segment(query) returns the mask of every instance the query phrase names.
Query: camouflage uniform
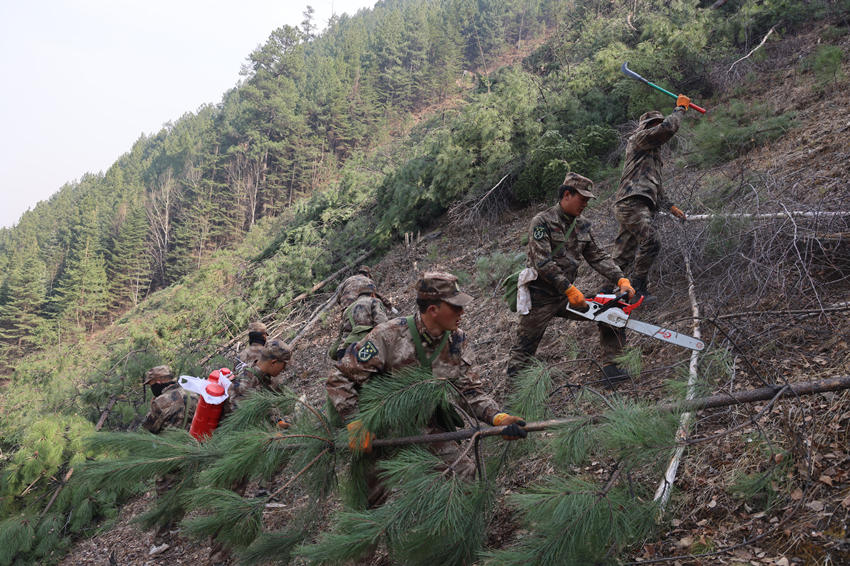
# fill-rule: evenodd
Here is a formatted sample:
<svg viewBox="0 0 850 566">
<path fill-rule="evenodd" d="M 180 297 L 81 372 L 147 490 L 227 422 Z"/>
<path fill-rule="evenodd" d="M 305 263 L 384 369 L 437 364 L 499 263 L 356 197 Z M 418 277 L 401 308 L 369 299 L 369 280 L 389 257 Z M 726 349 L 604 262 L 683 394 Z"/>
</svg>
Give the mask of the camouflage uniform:
<svg viewBox="0 0 850 566">
<path fill-rule="evenodd" d="M 143 428 L 154 434 L 158 434 L 168 427 L 188 429 L 197 404 L 197 397 L 185 390 L 176 383 L 171 383 L 152 399 L 149 410 L 141 424 Z M 157 477 L 155 483 L 155 491 L 158 497 L 169 491 L 180 479 L 180 474 L 172 472 Z M 153 383 L 160 383 L 174 379 L 173 372 L 166 366 L 158 366 L 147 371 L 145 384 Z M 172 526 L 182 518 L 182 513 L 178 513 L 164 523 L 160 524 L 154 534 L 154 544 L 160 543 Z"/>
<path fill-rule="evenodd" d="M 177 384 L 173 383 L 164 389 L 162 393 L 151 401 L 151 406 L 141 425 L 145 429 L 155 434 L 159 433 L 166 427 L 188 428 L 188 424 L 192 421 L 189 415 L 193 415 L 198 400 Z"/>
<path fill-rule="evenodd" d="M 363 288 L 371 285 L 373 289 L 377 289 L 375 282 L 369 276 L 359 273 L 346 279 L 339 287 L 339 291 L 337 301 L 341 308 L 345 309 L 353 303 L 360 295 Z"/>
<path fill-rule="evenodd" d="M 264 346 L 264 344 L 254 342 L 250 344 L 243 350 L 239 353 L 237 357 L 240 362 L 245 365 L 250 366 L 259 359 Z"/>
<path fill-rule="evenodd" d="M 240 363 L 240 367 L 243 365 L 251 365 L 260 358 L 261 353 L 266 342 L 268 335 L 267 327 L 261 322 L 251 322 L 248 328 L 248 345 L 243 351 L 239 353 L 237 357 Z"/>
<path fill-rule="evenodd" d="M 420 363 L 406 318 L 395 318 L 377 326 L 363 340 L 350 346 L 327 381 L 326 386 L 330 403 L 344 420 L 349 420 L 356 415 L 360 389 L 373 376 L 392 372 Z M 483 382 L 472 369 L 473 359 L 464 331 L 457 330 L 451 332 L 445 345 L 430 365 L 434 376 L 449 380 L 457 387 L 464 399 L 463 408 L 482 421 L 491 424 L 494 416 L 500 412 L 495 401 L 482 391 Z M 428 448 L 445 463 L 444 469 L 457 461 L 452 470 L 461 477 L 471 479 L 475 473 L 475 463 L 467 456 L 460 458 L 460 445 L 455 442 L 428 444 Z M 418 313 L 413 318 L 425 355 L 430 360 L 442 341 L 442 336 L 431 336 Z M 379 504 L 386 496 L 375 472 L 366 471 L 370 507 Z M 422 432 L 426 434 L 447 432 L 446 422 L 434 416 Z"/>
<path fill-rule="evenodd" d="M 677 108 L 667 117 L 656 111 L 646 113 L 641 118 L 637 129 L 628 140 L 623 171 L 615 201 L 614 214 L 620 226 L 612 254 L 614 260 L 623 271 L 627 271 L 634 261 L 634 268 L 629 274 L 640 283 L 645 281 L 649 271 L 660 249 L 660 239 L 653 224 L 657 209 L 669 210 L 672 204 L 666 197 L 662 188 L 662 172 L 663 164 L 660 153 L 660 147 L 674 136 L 679 128 L 685 109 Z"/>
<path fill-rule="evenodd" d="M 266 374 L 257 367 L 258 362 L 263 359 L 269 359 L 287 361 L 291 358 L 291 351 L 287 345 L 278 339 L 271 339 L 266 343 L 256 361 L 249 365 L 244 364 L 237 368 L 228 391 L 228 398 L 225 402 L 222 414 L 224 416 L 237 409 L 239 404 L 251 395 L 255 391 L 263 390 L 274 391 L 276 387 L 273 381 L 274 376 Z"/>
<path fill-rule="evenodd" d="M 355 327 L 367 327 L 372 328 L 383 322 L 388 320 L 383 304 L 380 299 L 371 296 L 372 291 L 365 291 L 369 294 L 361 294 L 348 308 L 343 311 L 342 318 L 337 340 L 338 348 L 335 360 L 340 360 L 348 344 L 345 344 L 346 339 L 351 334 Z"/>
<path fill-rule="evenodd" d="M 564 293 L 574 282 L 582 259 L 615 285 L 624 276 L 610 256 L 596 242 L 591 232 L 591 224 L 587 219 L 568 217 L 557 203 L 556 205 L 536 215 L 530 223 L 527 259 L 527 266 L 538 270 L 538 279 L 528 284 L 532 305 L 529 314 L 520 316 L 515 340 L 507 370 L 509 375 L 514 375 L 529 363 L 530 359 L 535 353 L 552 317 L 586 320 L 566 312 L 568 301 Z M 604 364 L 613 363 L 613 359 L 620 354 L 625 343 L 625 332 L 600 323 L 598 326 Z M 575 226 L 566 238 L 574 221 Z"/>
</svg>

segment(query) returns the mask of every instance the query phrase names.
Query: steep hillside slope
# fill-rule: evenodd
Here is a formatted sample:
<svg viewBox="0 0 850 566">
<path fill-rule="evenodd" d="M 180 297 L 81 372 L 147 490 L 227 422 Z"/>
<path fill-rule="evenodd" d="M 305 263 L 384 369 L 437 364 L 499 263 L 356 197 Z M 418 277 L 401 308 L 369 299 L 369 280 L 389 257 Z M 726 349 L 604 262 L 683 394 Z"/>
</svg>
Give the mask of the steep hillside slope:
<svg viewBox="0 0 850 566">
<path fill-rule="evenodd" d="M 702 333 L 709 346 L 701 369 L 721 375 L 705 375 L 700 385 L 709 393 L 847 375 L 850 364 L 847 280 L 850 275 L 850 218 L 824 216 L 815 221 L 788 217 L 748 221 L 725 218 L 680 224 L 667 217 L 659 218 L 665 248 L 653 272 L 658 303 L 636 311 L 635 317 L 691 334 L 693 324 L 687 290 L 685 258 L 689 261 L 702 314 Z M 624 560 L 686 564 L 838 564 L 850 562 L 847 519 L 850 506 L 850 458 L 846 443 L 850 429 L 850 392 L 700 412 L 694 425 L 665 527 L 623 551 Z M 689 115 L 666 169 L 669 194 L 689 213 L 768 213 L 788 211 L 848 211 L 848 143 L 850 104 L 844 95 L 850 66 L 843 64 L 844 77 L 823 84 L 803 63 L 818 50 L 822 28 L 764 46 L 764 56 L 737 64 L 737 86 L 723 89 L 706 117 Z M 522 246 L 530 218 L 550 201 L 465 224 L 442 217 L 432 232 L 395 246 L 373 267 L 380 289 L 404 315 L 414 311 L 412 284 L 421 271 L 440 268 L 457 274 L 476 300 L 464 314 L 462 325 L 473 341 L 479 372 L 488 379 L 491 394 L 505 404 L 520 384 L 508 382 L 504 371 L 517 317 L 504 307 L 497 284 Z M 553 417 L 599 412 L 598 405 L 577 394 L 578 386 L 599 386 L 597 331 L 588 324 L 554 321 L 537 354 L 554 375 L 547 405 Z M 169 549 L 149 558 L 150 535 L 127 521 L 151 495 L 129 507 L 115 529 L 76 546 L 62 564 L 101 564 L 113 557 L 116 564 L 193 564 L 207 554 L 205 546 L 173 533 Z M 694 165 L 694 154 L 716 150 L 700 141 L 706 127 L 725 131 L 730 125 L 719 120 L 741 99 L 760 106 L 754 112 L 795 113 L 790 129 L 730 161 Z M 508 548 L 530 534 L 517 509 L 506 503 L 510 495 L 555 472 L 556 465 L 546 456 L 514 446 L 506 453 L 512 472 L 499 478 L 497 513 L 488 530 L 488 548 Z M 647 401 L 669 398 L 671 390 L 680 390 L 690 353 L 631 332 L 630 345 L 641 348 L 641 376 L 617 390 L 617 397 Z M 299 340 L 284 382 L 319 407 L 324 401 L 323 380 L 331 368 L 324 352 L 336 331 L 340 313 L 334 312 Z M 610 210 L 615 175 L 598 181 L 603 198 L 586 211 L 600 243 L 610 244 L 616 229 Z M 333 293 L 323 288 L 297 314 L 278 322 L 277 331 L 290 338 Z M 621 463 L 600 457 L 577 472 L 604 482 Z M 585 267 L 577 284 L 587 295 L 600 286 L 599 278 Z M 279 524 L 290 510 L 272 507 L 263 514 L 268 524 Z M 654 487 L 663 469 L 653 475 L 639 470 L 632 481 Z M 850 44 L 846 36 L 839 44 L 846 57 Z M 373 563 L 389 563 L 381 550 Z M 669 451 L 657 457 L 662 469 Z M 288 479 L 280 476 L 273 487 L 282 486 Z"/>
</svg>

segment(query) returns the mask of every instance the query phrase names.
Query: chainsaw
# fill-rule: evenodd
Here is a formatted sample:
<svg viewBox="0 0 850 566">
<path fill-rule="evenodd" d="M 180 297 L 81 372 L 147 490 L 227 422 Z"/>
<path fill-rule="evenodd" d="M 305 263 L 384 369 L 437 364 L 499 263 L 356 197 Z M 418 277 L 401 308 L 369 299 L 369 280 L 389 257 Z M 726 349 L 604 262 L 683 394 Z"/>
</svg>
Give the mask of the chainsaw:
<svg viewBox="0 0 850 566">
<path fill-rule="evenodd" d="M 586 300 L 588 307 L 585 311 L 574 309 L 568 304 L 566 308 L 568 312 L 592 321 L 605 323 L 611 326 L 619 328 L 624 327 L 660 340 L 693 350 L 702 351 L 705 347 L 704 342 L 694 337 L 655 325 L 639 321 L 631 318 L 631 312 L 643 303 L 644 298 L 642 295 L 637 302 L 630 304 L 626 301 L 628 294 L 617 295 L 600 293 L 593 297 Z"/>
</svg>

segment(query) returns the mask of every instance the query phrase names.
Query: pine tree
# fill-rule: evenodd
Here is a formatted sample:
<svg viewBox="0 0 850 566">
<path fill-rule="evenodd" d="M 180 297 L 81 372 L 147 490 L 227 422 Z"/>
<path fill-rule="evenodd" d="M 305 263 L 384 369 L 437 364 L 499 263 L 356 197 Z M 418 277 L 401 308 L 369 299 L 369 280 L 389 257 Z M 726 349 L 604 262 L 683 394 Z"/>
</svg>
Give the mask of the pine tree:
<svg viewBox="0 0 850 566">
<path fill-rule="evenodd" d="M 46 297 L 46 271 L 43 263 L 38 256 L 38 245 L 34 242 L 27 246 L 15 257 L 9 274 L 3 284 L 4 301 L 0 308 L 0 337 L 15 347 L 19 352 L 26 347 L 35 345 L 35 330 L 43 320 L 41 312 Z"/>
<path fill-rule="evenodd" d="M 55 301 L 63 315 L 74 321 L 77 326 L 91 329 L 97 321 L 104 317 L 108 309 L 110 297 L 104 258 L 97 227 L 97 210 L 92 197 L 86 197 L 79 205 L 79 220 L 73 230 L 73 240 L 66 266 L 58 285 Z"/>
<path fill-rule="evenodd" d="M 111 292 L 116 306 L 137 305 L 146 294 L 149 289 L 151 280 L 151 260 L 146 240 L 149 229 L 146 212 L 141 206 L 132 206 L 120 228 L 114 243 L 109 266 L 111 285 Z"/>
</svg>

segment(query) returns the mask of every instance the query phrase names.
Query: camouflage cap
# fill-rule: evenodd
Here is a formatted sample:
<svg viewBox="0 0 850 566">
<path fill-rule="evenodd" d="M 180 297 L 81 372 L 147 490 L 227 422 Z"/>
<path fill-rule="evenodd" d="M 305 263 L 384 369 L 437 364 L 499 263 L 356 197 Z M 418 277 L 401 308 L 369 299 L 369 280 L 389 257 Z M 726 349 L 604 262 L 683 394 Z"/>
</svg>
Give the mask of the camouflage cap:
<svg viewBox="0 0 850 566">
<path fill-rule="evenodd" d="M 160 365 L 152 368 L 146 372 L 145 377 L 144 384 L 148 384 L 153 382 L 170 381 L 174 379 L 174 374 L 168 365 Z"/>
<path fill-rule="evenodd" d="M 457 281 L 457 277 L 447 272 L 426 272 L 419 279 L 416 284 L 417 298 L 427 300 L 441 300 L 455 306 L 464 307 L 474 301 L 473 297 L 460 291 Z"/>
<path fill-rule="evenodd" d="M 371 269 L 369 266 L 365 265 L 360 265 L 357 269 L 356 273 L 360 273 L 365 275 L 371 277 Z"/>
<path fill-rule="evenodd" d="M 583 176 L 573 172 L 566 173 L 566 175 L 562 185 L 576 189 L 579 194 L 588 198 L 596 198 L 596 196 L 590 189 L 593 185 L 593 181 Z"/>
<path fill-rule="evenodd" d="M 248 332 L 255 332 L 263 334 L 267 334 L 267 327 L 262 322 L 256 321 L 250 323 L 248 327 Z"/>
<path fill-rule="evenodd" d="M 645 129 L 651 124 L 660 121 L 664 121 L 664 115 L 660 111 L 655 110 L 644 113 L 640 118 L 639 121 L 638 129 Z"/>
<path fill-rule="evenodd" d="M 362 281 L 358 282 L 359 284 L 356 289 L 357 296 L 368 294 L 377 293 L 377 287 L 375 283 L 370 279 L 363 279 Z"/>
<path fill-rule="evenodd" d="M 267 360 L 288 361 L 291 359 L 291 348 L 285 343 L 278 339 L 272 339 L 267 341 L 261 352 L 261 359 Z"/>
</svg>

